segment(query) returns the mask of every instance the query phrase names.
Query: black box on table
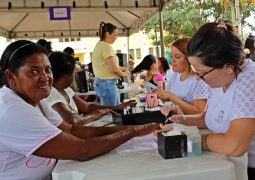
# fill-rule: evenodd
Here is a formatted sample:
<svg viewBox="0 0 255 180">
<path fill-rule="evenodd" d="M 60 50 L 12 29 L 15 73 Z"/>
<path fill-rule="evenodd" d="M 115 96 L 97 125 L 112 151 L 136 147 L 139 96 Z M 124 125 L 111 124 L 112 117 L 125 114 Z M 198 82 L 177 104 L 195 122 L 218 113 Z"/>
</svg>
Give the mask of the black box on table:
<svg viewBox="0 0 255 180">
<path fill-rule="evenodd" d="M 158 151 L 161 156 L 165 159 L 169 159 L 185 157 L 187 156 L 187 137 L 185 134 L 179 135 L 170 136 L 166 136 L 161 133 L 158 133 Z"/>
<path fill-rule="evenodd" d="M 119 121 L 119 125 L 139 125 L 151 123 L 155 122 L 156 123 L 164 123 L 166 119 L 166 118 L 159 110 L 157 111 L 147 111 L 139 113 L 135 113 L 131 114 L 121 115 L 121 117 Z"/>
</svg>

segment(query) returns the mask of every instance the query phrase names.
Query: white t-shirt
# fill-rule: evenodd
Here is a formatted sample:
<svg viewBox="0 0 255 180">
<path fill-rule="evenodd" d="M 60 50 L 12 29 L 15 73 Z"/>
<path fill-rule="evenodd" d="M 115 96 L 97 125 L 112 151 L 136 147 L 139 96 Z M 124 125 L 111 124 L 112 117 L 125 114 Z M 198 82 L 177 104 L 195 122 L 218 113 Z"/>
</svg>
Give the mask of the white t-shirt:
<svg viewBox="0 0 255 180">
<path fill-rule="evenodd" d="M 169 81 L 170 82 L 171 77 L 173 73 L 172 69 L 168 69 L 164 77 L 165 77 L 165 78 L 168 84 Z"/>
<path fill-rule="evenodd" d="M 63 96 L 64 95 L 61 95 L 58 91 L 58 90 L 53 87 L 51 91 L 51 93 L 49 97 L 47 99 L 48 104 L 51 106 L 53 106 L 55 104 L 60 102 L 65 104 L 67 108 L 68 108 L 72 111 L 74 110 L 77 114 L 78 110 L 78 109 L 73 99 L 73 97 L 75 94 L 75 92 L 69 87 L 63 90 L 67 93 L 67 94 L 70 100 L 70 102 L 68 103 Z"/>
<path fill-rule="evenodd" d="M 176 96 L 180 98 L 189 103 L 191 103 L 196 99 L 207 99 L 210 92 L 209 93 L 210 89 L 209 86 L 204 82 L 202 80 L 198 80 L 194 77 L 196 76 L 191 76 L 186 79 L 182 81 L 181 82 L 180 76 L 181 78 L 181 74 L 177 72 L 173 72 L 169 81 L 167 84 L 167 91 L 172 93 Z"/>
<path fill-rule="evenodd" d="M 43 99 L 40 103 L 45 114 L 45 117 L 38 107 L 34 107 L 26 102 L 10 89 L 4 86 L 4 87 L 0 89 L 0 161 L 0 179 L 9 180 L 35 180 L 44 179 L 51 174 L 51 172 L 55 165 L 56 161 L 55 159 L 39 157 L 32 155 L 39 147 L 62 132 L 62 131 L 56 127 L 62 123 L 62 119 Z"/>
<path fill-rule="evenodd" d="M 229 128 L 231 121 L 241 118 L 255 118 L 255 64 L 250 61 L 246 61 L 246 64 L 242 71 L 238 75 L 236 81 L 235 79 L 225 93 L 223 91 L 221 88 L 212 89 L 211 94 L 208 100 L 208 104 L 205 119 L 206 126 L 214 133 L 225 133 Z M 255 167 L 255 152 L 254 139 L 249 151 L 249 167 Z"/>
</svg>

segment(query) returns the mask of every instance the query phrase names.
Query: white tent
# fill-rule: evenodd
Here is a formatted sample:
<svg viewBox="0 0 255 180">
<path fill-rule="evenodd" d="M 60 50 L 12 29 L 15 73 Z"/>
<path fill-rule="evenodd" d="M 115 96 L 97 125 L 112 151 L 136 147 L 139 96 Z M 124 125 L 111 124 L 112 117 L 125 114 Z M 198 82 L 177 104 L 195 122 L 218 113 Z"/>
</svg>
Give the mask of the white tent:
<svg viewBox="0 0 255 180">
<path fill-rule="evenodd" d="M 170 0 L 0 0 L 0 35 L 4 37 L 12 39 L 13 38 L 40 38 L 44 37 L 46 38 L 69 37 L 93 37 L 97 36 L 100 21 L 109 22 L 117 26 L 118 30 L 120 36 L 128 36 L 140 30 L 157 12 L 161 11 L 164 6 L 170 2 Z M 58 6 L 66 6 L 70 7 L 71 13 L 71 20 L 50 20 L 49 7 L 55 7 Z"/>
</svg>

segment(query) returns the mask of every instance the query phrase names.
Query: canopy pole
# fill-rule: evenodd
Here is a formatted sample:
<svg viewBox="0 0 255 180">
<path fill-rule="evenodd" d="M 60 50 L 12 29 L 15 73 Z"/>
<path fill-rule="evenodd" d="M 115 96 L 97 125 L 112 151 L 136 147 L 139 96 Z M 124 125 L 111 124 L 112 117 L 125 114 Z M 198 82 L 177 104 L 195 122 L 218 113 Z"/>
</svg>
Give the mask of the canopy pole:
<svg viewBox="0 0 255 180">
<path fill-rule="evenodd" d="M 129 52 L 130 40 L 130 38 L 129 29 L 127 29 L 127 63 L 129 59 L 129 54 L 130 56 Z"/>
<path fill-rule="evenodd" d="M 160 42 L 161 52 L 161 56 L 164 56 L 164 41 L 163 26 L 163 14 L 162 9 L 163 5 L 161 0 L 160 2 L 161 6 L 159 10 L 159 19 L 160 23 L 159 21 L 160 25 Z"/>
</svg>

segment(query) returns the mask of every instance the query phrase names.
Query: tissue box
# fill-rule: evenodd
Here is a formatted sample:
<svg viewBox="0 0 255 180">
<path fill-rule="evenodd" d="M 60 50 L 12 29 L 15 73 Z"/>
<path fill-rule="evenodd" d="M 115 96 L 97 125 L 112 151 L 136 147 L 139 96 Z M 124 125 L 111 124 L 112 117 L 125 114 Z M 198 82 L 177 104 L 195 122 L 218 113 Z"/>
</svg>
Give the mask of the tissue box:
<svg viewBox="0 0 255 180">
<path fill-rule="evenodd" d="M 185 134 L 172 136 L 165 136 L 161 133 L 158 133 L 158 151 L 161 156 L 165 159 L 169 159 L 185 157 L 187 156 L 187 137 Z"/>
</svg>

